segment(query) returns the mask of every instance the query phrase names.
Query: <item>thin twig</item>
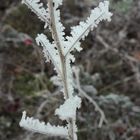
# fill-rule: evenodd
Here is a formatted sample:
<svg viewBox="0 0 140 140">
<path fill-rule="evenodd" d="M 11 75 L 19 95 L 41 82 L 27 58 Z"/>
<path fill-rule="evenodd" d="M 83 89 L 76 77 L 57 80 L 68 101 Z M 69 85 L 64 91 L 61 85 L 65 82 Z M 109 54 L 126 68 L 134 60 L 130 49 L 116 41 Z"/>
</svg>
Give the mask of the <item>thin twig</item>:
<svg viewBox="0 0 140 140">
<path fill-rule="evenodd" d="M 79 68 L 75 68 L 73 71 L 75 75 L 76 83 L 76 87 L 79 91 L 79 95 L 80 94 L 86 98 L 88 101 L 89 99 L 89 103 L 90 102 L 95 106 L 95 110 L 99 112 L 101 116 L 100 118 L 99 125 L 98 125 L 100 129 L 102 127 L 103 123 L 103 122 L 107 123 L 107 120 L 103 111 L 98 105 L 94 99 L 93 99 L 83 90 L 82 89 L 80 85 L 81 85 L 80 82 L 79 75 L 80 71 Z"/>
</svg>

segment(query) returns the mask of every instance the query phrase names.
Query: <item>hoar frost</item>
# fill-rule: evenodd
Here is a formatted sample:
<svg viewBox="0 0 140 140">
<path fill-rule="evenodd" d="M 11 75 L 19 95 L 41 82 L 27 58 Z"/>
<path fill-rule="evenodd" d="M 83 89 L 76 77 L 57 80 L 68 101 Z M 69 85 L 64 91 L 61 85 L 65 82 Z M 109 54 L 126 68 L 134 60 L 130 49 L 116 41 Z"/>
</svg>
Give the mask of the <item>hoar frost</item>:
<svg viewBox="0 0 140 140">
<path fill-rule="evenodd" d="M 37 44 L 42 46 L 43 48 L 44 57 L 46 58 L 46 62 L 52 62 L 57 73 L 58 74 L 51 79 L 56 85 L 60 87 L 61 91 L 63 91 L 65 100 L 63 105 L 56 109 L 55 114 L 58 115 L 61 120 L 66 120 L 68 125 L 64 127 L 62 126 L 55 126 L 48 123 L 46 124 L 36 119 L 31 118 L 26 116 L 26 112 L 24 111 L 20 122 L 20 126 L 28 130 L 48 135 L 49 136 L 59 136 L 67 138 L 70 140 L 77 140 L 76 112 L 78 108 L 79 109 L 81 105 L 81 98 L 74 95 L 74 85 L 72 69 L 71 62 L 75 62 L 75 57 L 71 52 L 76 49 L 79 53 L 82 50 L 80 41 L 85 39 L 89 32 L 96 28 L 99 23 L 104 20 L 110 21 L 112 14 L 109 10 L 109 1 L 100 2 L 98 7 L 92 10 L 90 16 L 86 20 L 79 23 L 80 24 L 71 28 L 71 36 L 65 36 L 64 28 L 65 28 L 61 22 L 59 5 L 62 5 L 63 0 L 47 0 L 48 3 L 46 8 L 43 7 L 43 3 L 39 0 L 22 0 L 22 3 L 26 5 L 38 16 L 40 20 L 44 22 L 45 24 L 44 28 L 49 28 L 52 33 L 52 38 L 55 40 L 51 42 L 46 35 L 42 34 L 38 34 L 36 38 Z"/>
</svg>

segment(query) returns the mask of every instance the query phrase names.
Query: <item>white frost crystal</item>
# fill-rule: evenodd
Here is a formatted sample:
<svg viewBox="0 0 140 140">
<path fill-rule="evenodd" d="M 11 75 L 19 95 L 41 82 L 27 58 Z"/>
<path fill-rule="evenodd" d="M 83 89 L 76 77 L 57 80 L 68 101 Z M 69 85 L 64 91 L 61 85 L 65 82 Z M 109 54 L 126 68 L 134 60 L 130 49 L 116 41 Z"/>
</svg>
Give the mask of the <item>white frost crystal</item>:
<svg viewBox="0 0 140 140">
<path fill-rule="evenodd" d="M 48 23 L 49 16 L 48 13 L 47 8 L 46 10 L 43 6 L 43 3 L 40 2 L 40 0 L 22 0 L 22 3 L 27 5 L 28 7 L 29 8 L 36 14 L 41 21 L 45 22 L 45 29 L 47 27 Z"/>
<path fill-rule="evenodd" d="M 54 65 L 56 70 L 58 73 L 61 72 L 61 63 L 60 58 L 58 54 L 58 51 L 55 44 L 51 44 L 49 40 L 47 39 L 46 35 L 42 34 L 38 34 L 37 38 L 36 36 L 36 41 L 39 46 L 40 44 L 43 48 L 44 57 L 46 58 L 46 62 L 47 62 L 51 61 Z"/>
<path fill-rule="evenodd" d="M 62 5 L 63 0 L 53 0 L 54 3 L 56 8 L 57 8 L 61 5 Z"/>
<path fill-rule="evenodd" d="M 76 110 L 80 108 L 81 104 L 81 98 L 80 98 L 77 96 L 73 97 L 72 97 L 66 100 L 63 105 L 61 105 L 59 109 L 56 109 L 55 114 L 59 116 L 61 120 L 67 120 L 73 118 L 75 121 L 76 115 Z"/>
<path fill-rule="evenodd" d="M 53 126 L 48 123 L 47 124 L 46 126 L 45 122 L 41 122 L 37 119 L 34 119 L 31 117 L 32 118 L 26 117 L 26 113 L 24 110 L 21 121 L 20 122 L 20 126 L 31 131 L 43 134 L 47 134 L 49 136 L 55 136 L 68 137 L 68 132 L 67 127 L 59 126 Z"/>
</svg>

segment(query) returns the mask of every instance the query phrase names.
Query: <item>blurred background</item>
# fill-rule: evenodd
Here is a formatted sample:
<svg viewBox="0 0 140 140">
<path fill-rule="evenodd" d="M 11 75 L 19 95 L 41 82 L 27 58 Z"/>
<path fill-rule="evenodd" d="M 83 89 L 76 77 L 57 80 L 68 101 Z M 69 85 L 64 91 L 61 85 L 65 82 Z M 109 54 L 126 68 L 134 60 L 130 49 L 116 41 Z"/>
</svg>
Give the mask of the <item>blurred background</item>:
<svg viewBox="0 0 140 140">
<path fill-rule="evenodd" d="M 77 114 L 78 136 L 79 140 L 140 140 L 140 0 L 110 0 L 110 8 L 113 13 L 112 21 L 110 23 L 104 22 L 99 25 L 98 28 L 91 32 L 82 44 L 83 50 L 80 54 L 75 52 L 76 58 L 76 64 L 75 64 L 80 71 L 79 73 L 75 72 L 75 80 L 80 82 L 79 89 L 74 92 L 81 91 L 83 100 L 82 107 Z M 53 124 L 64 124 L 54 114 L 55 109 L 61 104 L 63 103 L 63 95 L 59 92 L 58 87 L 54 86 L 50 79 L 55 73 L 51 64 L 45 63 L 41 50 L 42 48 L 37 46 L 34 41 L 37 34 L 43 32 L 49 36 L 51 35 L 48 30 L 43 30 L 43 24 L 25 5 L 21 5 L 21 0 L 0 0 L 0 140 L 50 140 L 61 139 L 59 138 L 49 138 L 45 135 L 35 134 L 25 130 L 19 127 L 19 123 L 23 110 L 27 111 L 28 115 Z M 85 19 L 90 14 L 90 10 L 97 6 L 101 0 L 64 0 L 64 4 L 61 8 L 61 15 L 63 24 L 66 28 L 65 33 L 69 35 L 71 26 L 77 25 L 80 21 Z M 102 112 L 102 117 L 106 118 L 101 128 L 98 127 L 101 117 Z"/>
</svg>

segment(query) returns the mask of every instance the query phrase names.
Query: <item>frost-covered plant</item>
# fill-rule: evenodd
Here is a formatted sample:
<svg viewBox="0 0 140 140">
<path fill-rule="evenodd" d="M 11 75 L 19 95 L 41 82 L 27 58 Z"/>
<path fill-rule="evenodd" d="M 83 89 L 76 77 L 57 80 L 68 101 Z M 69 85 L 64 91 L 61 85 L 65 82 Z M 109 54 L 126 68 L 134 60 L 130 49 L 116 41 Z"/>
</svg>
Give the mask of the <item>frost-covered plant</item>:
<svg viewBox="0 0 140 140">
<path fill-rule="evenodd" d="M 52 79 L 56 85 L 60 86 L 64 95 L 65 103 L 55 110 L 55 114 L 58 115 L 61 120 L 66 120 L 68 125 L 64 127 L 62 126 L 54 126 L 48 123 L 46 124 L 37 120 L 32 118 L 26 117 L 26 112 L 24 111 L 20 122 L 20 126 L 31 131 L 49 135 L 50 136 L 58 136 L 67 138 L 70 140 L 77 140 L 77 136 L 76 131 L 77 133 L 76 118 L 76 110 L 80 108 L 81 104 L 81 98 L 75 95 L 74 94 L 74 90 L 72 70 L 71 62 L 75 62 L 75 57 L 70 53 L 74 50 L 81 51 L 82 49 L 80 46 L 81 42 L 80 41 L 85 39 L 89 32 L 95 28 L 96 28 L 99 23 L 103 20 L 111 21 L 112 13 L 109 12 L 109 1 L 100 2 L 98 7 L 91 11 L 91 13 L 87 20 L 79 23 L 80 24 L 71 28 L 71 36 L 66 36 L 64 32 L 64 27 L 60 21 L 60 13 L 59 6 L 62 5 L 62 0 L 48 0 L 47 9 L 44 8 L 42 3 L 38 0 L 22 0 L 22 3 L 26 4 L 45 24 L 44 28 L 49 28 L 52 34 L 53 41 L 51 43 L 47 36 L 42 33 L 37 35 L 36 40 L 37 44 L 43 46 L 43 52 L 47 62 L 52 62 L 57 73 L 57 76 L 54 76 Z"/>
</svg>

